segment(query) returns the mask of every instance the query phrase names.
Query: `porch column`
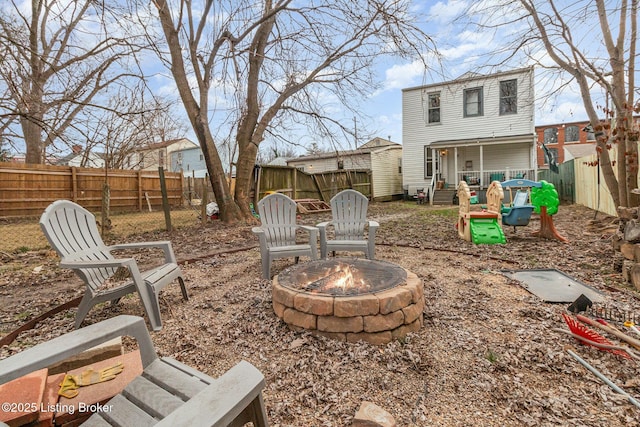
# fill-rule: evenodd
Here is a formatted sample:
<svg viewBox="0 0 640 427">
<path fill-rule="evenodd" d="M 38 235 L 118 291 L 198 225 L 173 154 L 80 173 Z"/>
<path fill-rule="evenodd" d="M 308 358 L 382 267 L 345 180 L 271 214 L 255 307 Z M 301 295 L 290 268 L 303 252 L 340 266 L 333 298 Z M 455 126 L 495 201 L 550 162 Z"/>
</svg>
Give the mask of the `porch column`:
<svg viewBox="0 0 640 427">
<path fill-rule="evenodd" d="M 479 149 L 480 155 L 480 174 L 481 188 L 486 188 L 487 186 L 485 182 L 484 181 L 484 177 L 483 170 L 484 172 L 483 159 L 483 145 L 480 145 Z"/>
<path fill-rule="evenodd" d="M 458 180 L 458 147 L 455 147 L 454 150 L 454 183 L 453 183 L 456 189 L 459 183 Z"/>
<path fill-rule="evenodd" d="M 433 147 L 431 150 L 431 181 L 429 184 L 429 188 L 431 188 L 431 183 L 436 177 L 438 173 L 436 169 L 436 165 L 438 164 L 436 157 L 438 154 L 437 150 Z"/>
</svg>

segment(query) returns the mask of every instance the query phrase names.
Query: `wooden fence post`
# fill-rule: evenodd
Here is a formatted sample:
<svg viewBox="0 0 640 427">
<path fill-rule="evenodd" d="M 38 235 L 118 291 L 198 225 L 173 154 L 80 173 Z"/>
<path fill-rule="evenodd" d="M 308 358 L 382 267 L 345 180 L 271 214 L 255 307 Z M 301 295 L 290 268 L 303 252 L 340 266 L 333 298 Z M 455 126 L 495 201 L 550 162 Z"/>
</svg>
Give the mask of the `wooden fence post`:
<svg viewBox="0 0 640 427">
<path fill-rule="evenodd" d="M 71 168 L 72 186 L 72 201 L 76 203 L 77 203 L 77 195 L 78 191 L 77 180 L 77 170 L 76 166 Z"/>
<path fill-rule="evenodd" d="M 142 179 L 142 171 L 138 169 L 137 173 L 137 177 L 138 197 L 138 211 L 141 212 L 143 211 L 143 200 Z"/>
<path fill-rule="evenodd" d="M 159 174 L 161 191 L 162 195 L 162 202 L 164 213 L 166 226 L 166 230 L 170 232 L 172 231 L 170 209 L 166 184 L 164 173 L 164 169 L 161 165 L 158 169 Z"/>
</svg>

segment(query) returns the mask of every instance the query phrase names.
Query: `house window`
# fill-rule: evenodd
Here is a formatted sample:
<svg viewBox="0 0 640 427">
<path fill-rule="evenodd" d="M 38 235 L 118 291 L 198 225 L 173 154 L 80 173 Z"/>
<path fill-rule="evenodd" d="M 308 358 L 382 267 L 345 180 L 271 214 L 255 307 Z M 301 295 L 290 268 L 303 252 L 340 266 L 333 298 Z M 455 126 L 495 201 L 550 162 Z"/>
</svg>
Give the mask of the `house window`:
<svg viewBox="0 0 640 427">
<path fill-rule="evenodd" d="M 468 117 L 483 116 L 483 87 L 468 89 L 464 90 L 464 117 Z"/>
<path fill-rule="evenodd" d="M 199 159 L 200 157 L 200 161 L 202 161 L 204 159 L 203 154 L 200 154 Z"/>
<path fill-rule="evenodd" d="M 402 158 L 398 158 L 398 174 L 402 174 Z"/>
<path fill-rule="evenodd" d="M 567 126 L 565 129 L 565 142 L 578 142 L 579 140 L 579 127 L 577 126 Z"/>
<path fill-rule="evenodd" d="M 558 141 L 558 129 L 556 128 L 548 128 L 544 130 L 544 143 L 547 144 L 556 144 Z"/>
<path fill-rule="evenodd" d="M 441 123 L 440 106 L 440 92 L 434 93 L 428 95 L 428 123 Z"/>
<path fill-rule="evenodd" d="M 500 82 L 500 115 L 513 114 L 517 114 L 517 79 L 512 79 L 514 80 L 509 80 Z"/>
<path fill-rule="evenodd" d="M 434 162 L 433 151 L 431 147 L 425 145 L 424 150 L 424 179 L 428 179 L 432 177 L 434 173 Z M 436 173 L 439 169 L 439 159 L 437 155 L 435 158 L 436 163 L 435 168 Z"/>
<path fill-rule="evenodd" d="M 342 160 L 338 160 L 337 165 L 338 169 L 340 170 L 344 169 L 344 161 Z"/>
</svg>

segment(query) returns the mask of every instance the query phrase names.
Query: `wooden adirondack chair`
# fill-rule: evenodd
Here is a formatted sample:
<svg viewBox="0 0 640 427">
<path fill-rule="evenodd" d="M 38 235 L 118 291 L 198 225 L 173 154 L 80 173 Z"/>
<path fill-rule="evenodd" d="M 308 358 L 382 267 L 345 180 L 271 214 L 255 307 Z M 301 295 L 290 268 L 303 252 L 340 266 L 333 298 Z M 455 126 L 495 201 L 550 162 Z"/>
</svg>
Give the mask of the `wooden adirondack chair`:
<svg viewBox="0 0 640 427">
<path fill-rule="evenodd" d="M 215 379 L 168 357 L 158 358 L 144 321 L 141 317 L 121 315 L 74 331 L 28 349 L 0 361 L 0 385 L 39 369 L 44 368 L 119 336 L 132 336 L 138 341 L 144 373 L 132 380 L 122 392 L 111 399 L 104 406 L 110 410 L 93 414 L 83 425 L 88 426 L 149 426 L 154 425 L 171 427 L 178 426 L 241 426 L 251 421 L 255 427 L 266 427 L 268 423 L 261 392 L 265 385 L 264 375 L 246 360 L 240 362 L 220 377 Z M 1 422 L 0 426 L 7 426 Z"/>
<path fill-rule="evenodd" d="M 368 205 L 368 198 L 357 191 L 348 189 L 337 194 L 331 199 L 332 221 L 316 224 L 320 232 L 320 246 L 322 259 L 326 259 L 328 251 L 363 251 L 367 259 L 375 259 L 375 234 L 379 224 L 375 221 L 366 220 Z M 327 228 L 331 224 L 335 231 L 335 237 L 332 241 L 327 238 Z M 365 228 L 368 224 L 368 237 L 365 239 Z"/>
<path fill-rule="evenodd" d="M 297 225 L 296 220 L 297 205 L 292 199 L 283 194 L 275 193 L 265 197 L 258 202 L 258 210 L 262 226 L 251 229 L 259 238 L 262 263 L 262 274 L 264 279 L 269 279 L 272 260 L 279 258 L 295 257 L 296 264 L 301 256 L 308 256 L 313 260 L 317 260 L 317 227 Z M 301 244 L 296 243 L 296 232 L 299 228 L 309 232 L 309 243 Z"/>
<path fill-rule="evenodd" d="M 57 252 L 61 258 L 60 266 L 71 269 L 85 282 L 86 292 L 78 308 L 74 327 L 79 328 L 83 320 L 94 305 L 107 301 L 118 302 L 122 296 L 135 292 L 139 295 L 153 330 L 160 330 L 162 326 L 158 294 L 166 285 L 177 279 L 181 287 L 183 299 L 188 300 L 187 292 L 181 272 L 169 241 L 145 242 L 106 246 L 99 233 L 94 215 L 90 212 L 77 204 L 67 200 L 58 200 L 47 207 L 40 219 L 40 226 L 50 244 Z M 111 251 L 134 248 L 161 248 L 164 253 L 164 263 L 150 270 L 141 272 L 134 258 L 117 258 L 112 255 Z M 127 268 L 132 280 L 116 287 L 105 289 L 105 282 L 115 274 L 119 267 Z"/>
</svg>

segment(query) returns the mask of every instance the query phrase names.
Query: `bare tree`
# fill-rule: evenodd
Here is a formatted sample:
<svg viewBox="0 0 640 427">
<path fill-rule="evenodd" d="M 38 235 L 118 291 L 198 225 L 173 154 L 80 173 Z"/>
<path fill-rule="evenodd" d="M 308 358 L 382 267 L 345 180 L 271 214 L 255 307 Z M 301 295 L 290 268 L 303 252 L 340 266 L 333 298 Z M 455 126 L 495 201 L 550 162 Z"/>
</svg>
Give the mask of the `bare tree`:
<svg viewBox="0 0 640 427">
<path fill-rule="evenodd" d="M 178 116 L 174 110 L 175 105 L 170 101 L 154 97 L 147 101 L 148 94 L 143 84 L 141 84 L 133 87 L 119 87 L 118 92 L 111 95 L 104 105 L 99 108 L 86 108 L 76 119 L 69 137 L 73 141 L 83 141 L 85 146 L 84 153 L 103 151 L 106 167 L 112 169 L 123 169 L 136 167 L 132 160 L 137 149 L 152 143 L 165 141 L 178 138 L 186 133 L 186 126 L 174 118 Z"/>
<path fill-rule="evenodd" d="M 256 163 L 261 165 L 266 164 L 277 158 L 294 158 L 298 156 L 298 155 L 294 147 L 286 145 L 284 146 L 277 146 L 265 147 L 260 147 L 256 161 Z"/>
<path fill-rule="evenodd" d="M 349 130 L 332 116 L 321 102 L 322 94 L 331 94 L 343 107 L 356 109 L 358 99 L 362 99 L 376 87 L 371 65 L 382 55 L 399 55 L 419 57 L 433 48 L 428 37 L 413 24 L 409 0 L 339 0 L 327 2 L 297 4 L 289 0 L 266 0 L 259 2 L 236 0 L 221 1 L 205 0 L 198 6 L 187 0 L 178 1 L 175 5 L 166 0 L 154 0 L 171 57 L 167 60 L 189 118 L 203 151 L 223 222 L 252 218 L 249 208 L 252 173 L 260 144 L 267 136 L 280 137 L 296 124 L 308 125 L 310 120 L 319 129 L 334 137 Z M 235 138 L 238 150 L 235 194 L 233 198 L 225 181 L 220 156 L 216 149 L 210 125 L 210 100 L 212 89 L 234 101 L 237 114 Z"/>
<path fill-rule="evenodd" d="M 117 83 L 127 84 L 127 79 L 138 79 L 140 72 L 128 72 L 128 61 L 144 47 L 139 42 L 146 39 L 135 36 L 129 22 L 115 6 L 106 6 L 104 2 L 47 0 L 31 0 L 31 10 L 24 11 L 22 4 L 12 0 L 3 5 L 0 22 L 0 81 L 8 95 L 2 98 L 2 108 L 9 113 L 0 116 L 1 122 L 18 119 L 26 148 L 26 163 L 43 163 L 45 156 L 45 150 L 63 137 L 79 113 L 94 101 L 104 90 Z"/>
<path fill-rule="evenodd" d="M 468 15 L 483 18 L 474 22 L 487 30 L 498 31 L 502 30 L 501 47 L 494 56 L 502 61 L 509 61 L 524 51 L 529 60 L 548 71 L 555 70 L 561 73 L 555 81 L 561 91 L 574 81 L 578 86 L 585 110 L 595 134 L 600 165 L 605 182 L 617 206 L 633 206 L 631 190 L 637 188 L 638 170 L 637 129 L 633 122 L 633 112 L 638 109 L 635 99 L 635 74 L 638 0 L 622 0 L 614 2 L 578 0 L 574 2 L 521 0 L 504 0 L 490 3 L 480 2 Z M 618 144 L 617 157 L 612 160 L 609 151 L 613 144 Z M 596 100 L 594 88 L 605 94 L 607 101 Z"/>
<path fill-rule="evenodd" d="M 629 133 L 633 130 L 634 92 L 634 78 L 636 54 L 637 22 L 637 0 L 622 0 L 615 9 L 603 0 L 595 0 L 596 10 L 592 11 L 588 4 L 578 10 L 581 15 L 588 15 L 591 11 L 596 13 L 590 21 L 593 31 L 598 23 L 601 37 L 590 37 L 590 40 L 601 40 L 608 55 L 605 61 L 597 61 L 574 40 L 572 29 L 573 21 L 567 12 L 576 13 L 575 7 L 562 9 L 553 1 L 548 1 L 544 13 L 540 7 L 540 1 L 535 4 L 530 0 L 519 1 L 527 11 L 531 27 L 537 34 L 547 52 L 556 64 L 573 77 L 578 84 L 590 122 L 596 133 L 596 139 L 603 176 L 616 206 L 631 206 L 631 190 L 637 188 L 638 170 L 638 161 L 637 138 Z M 605 115 L 613 117 L 614 129 L 601 122 L 591 95 L 591 87 L 593 82 L 602 88 L 612 103 L 612 109 L 604 109 Z M 617 158 L 615 162 L 610 159 L 609 152 L 612 143 L 618 143 Z M 618 31 L 616 37 L 609 21 L 612 17 L 615 21 L 614 29 Z M 617 179 L 614 173 L 614 168 L 617 162 Z"/>
</svg>

